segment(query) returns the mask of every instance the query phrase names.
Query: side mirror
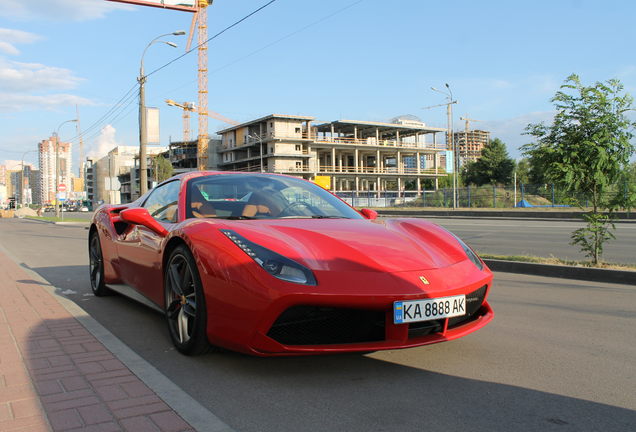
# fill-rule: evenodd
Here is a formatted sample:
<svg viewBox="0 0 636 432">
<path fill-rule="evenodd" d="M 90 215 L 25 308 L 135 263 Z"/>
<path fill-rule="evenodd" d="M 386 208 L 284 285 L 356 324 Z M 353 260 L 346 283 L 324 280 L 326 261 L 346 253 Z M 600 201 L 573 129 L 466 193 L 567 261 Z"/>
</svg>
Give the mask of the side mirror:
<svg viewBox="0 0 636 432">
<path fill-rule="evenodd" d="M 364 217 L 370 220 L 372 220 L 377 219 L 378 215 L 379 214 L 375 211 L 370 209 L 368 209 L 364 208 L 366 209 L 361 209 L 360 212 Z"/>
<path fill-rule="evenodd" d="M 122 221 L 131 224 L 144 226 L 162 237 L 168 236 L 168 231 L 156 220 L 151 216 L 146 208 L 129 208 L 121 211 L 119 215 Z"/>
</svg>

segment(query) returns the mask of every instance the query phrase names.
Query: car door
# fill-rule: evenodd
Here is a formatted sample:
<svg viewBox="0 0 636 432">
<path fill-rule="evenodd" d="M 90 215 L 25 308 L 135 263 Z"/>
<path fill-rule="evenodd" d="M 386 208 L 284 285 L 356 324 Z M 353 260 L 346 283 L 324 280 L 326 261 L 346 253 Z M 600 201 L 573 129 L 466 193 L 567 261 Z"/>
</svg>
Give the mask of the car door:
<svg viewBox="0 0 636 432">
<path fill-rule="evenodd" d="M 163 237 L 143 226 L 135 225 L 121 238 L 117 245 L 122 271 L 122 278 L 126 284 L 132 287 L 160 306 L 163 301 L 163 277 L 161 269 L 161 254 Z M 163 184 L 154 189 L 142 205 L 150 214 L 169 231 L 177 221 L 180 184 L 179 179 Z"/>
</svg>

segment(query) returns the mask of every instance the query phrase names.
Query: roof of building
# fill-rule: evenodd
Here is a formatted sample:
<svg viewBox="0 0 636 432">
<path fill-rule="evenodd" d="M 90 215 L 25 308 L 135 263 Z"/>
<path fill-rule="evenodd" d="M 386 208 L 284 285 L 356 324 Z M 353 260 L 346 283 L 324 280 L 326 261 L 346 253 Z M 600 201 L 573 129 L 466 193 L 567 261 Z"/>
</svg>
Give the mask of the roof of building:
<svg viewBox="0 0 636 432">
<path fill-rule="evenodd" d="M 425 133 L 446 132 L 447 128 L 441 128 L 426 126 L 423 122 L 422 125 L 391 123 L 354 120 L 346 120 L 344 119 L 322 124 L 316 126 L 319 132 L 330 132 L 332 125 L 336 131 L 353 134 L 355 127 L 360 134 L 365 130 L 373 130 L 375 134 L 376 128 L 385 135 L 390 135 L 394 134 L 398 131 L 406 135 L 413 135 L 417 133 Z"/>
<path fill-rule="evenodd" d="M 216 133 L 220 134 L 224 133 L 241 128 L 247 126 L 251 124 L 258 123 L 274 118 L 306 121 L 310 121 L 315 119 L 315 117 L 307 116 L 286 115 L 278 114 L 271 114 L 266 116 L 253 120 L 236 125 L 219 131 Z"/>
</svg>

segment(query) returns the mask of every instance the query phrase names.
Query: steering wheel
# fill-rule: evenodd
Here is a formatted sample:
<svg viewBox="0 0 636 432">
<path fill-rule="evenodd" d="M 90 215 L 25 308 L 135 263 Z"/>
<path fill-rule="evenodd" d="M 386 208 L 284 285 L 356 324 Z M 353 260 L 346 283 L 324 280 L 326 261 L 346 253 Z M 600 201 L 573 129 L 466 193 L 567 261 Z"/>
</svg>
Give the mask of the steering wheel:
<svg viewBox="0 0 636 432">
<path fill-rule="evenodd" d="M 278 216 L 281 217 L 296 215 L 299 216 L 304 216 L 301 214 L 289 214 L 289 212 L 297 207 L 304 207 L 311 211 L 312 213 L 317 214 L 317 209 L 313 206 L 303 201 L 295 201 L 286 206 L 279 214 Z"/>
</svg>

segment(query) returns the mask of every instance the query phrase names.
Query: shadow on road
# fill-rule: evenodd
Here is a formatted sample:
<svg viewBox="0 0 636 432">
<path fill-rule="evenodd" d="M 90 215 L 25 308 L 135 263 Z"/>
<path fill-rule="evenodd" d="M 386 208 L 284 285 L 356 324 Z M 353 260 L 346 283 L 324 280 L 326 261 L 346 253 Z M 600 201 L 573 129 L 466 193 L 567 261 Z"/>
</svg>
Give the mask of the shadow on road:
<svg viewBox="0 0 636 432">
<path fill-rule="evenodd" d="M 594 431 L 598 430 L 633 431 L 636 424 L 636 411 L 521 387 L 445 374 L 399 364 L 404 352 L 397 351 L 366 355 L 344 355 L 280 358 L 256 358 L 229 352 L 191 358 L 180 355 L 172 347 L 161 315 L 128 299 L 116 295 L 98 299 L 90 295 L 87 266 L 69 266 L 32 269 L 57 286 L 77 292 L 65 296 L 77 303 L 131 348 L 224 421 L 239 431 L 340 431 L 451 431 L 460 430 L 483 431 Z M 465 361 L 472 362 L 461 341 L 455 341 L 446 354 L 454 357 L 466 356 Z M 70 273 L 87 275 L 79 281 L 68 283 Z M 413 353 L 425 356 L 429 350 L 425 348 Z"/>
</svg>

